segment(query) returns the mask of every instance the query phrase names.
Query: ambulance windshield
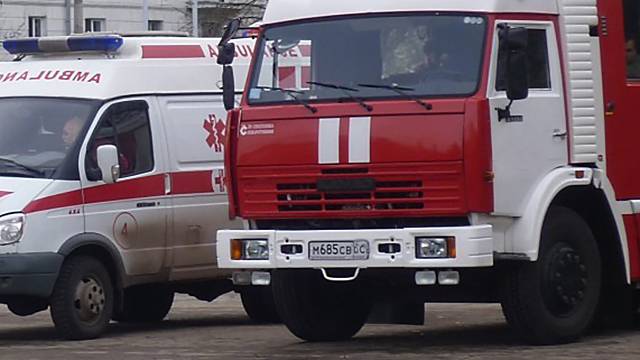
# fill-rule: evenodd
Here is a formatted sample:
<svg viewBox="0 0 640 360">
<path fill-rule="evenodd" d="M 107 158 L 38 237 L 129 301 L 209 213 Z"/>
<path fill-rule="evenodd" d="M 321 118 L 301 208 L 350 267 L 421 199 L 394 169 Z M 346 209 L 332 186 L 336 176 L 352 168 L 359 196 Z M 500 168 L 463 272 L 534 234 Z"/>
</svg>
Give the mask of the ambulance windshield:
<svg viewBox="0 0 640 360">
<path fill-rule="evenodd" d="M 53 178 L 65 162 L 70 162 L 77 169 L 77 158 L 78 148 L 85 132 L 87 123 L 92 117 L 98 105 L 96 101 L 73 99 L 51 98 L 2 98 L 0 104 L 0 176 L 47 178 Z"/>
<path fill-rule="evenodd" d="M 360 99 L 399 97 L 437 97 L 470 95 L 476 92 L 479 85 L 486 28 L 486 18 L 475 15 L 461 15 L 424 14 L 420 15 L 384 15 L 315 21 L 270 27 L 265 30 L 260 40 L 257 62 L 253 74 L 248 96 L 249 103 L 277 103 L 299 101 L 312 102 L 316 100 L 349 100 L 346 92 Z"/>
</svg>

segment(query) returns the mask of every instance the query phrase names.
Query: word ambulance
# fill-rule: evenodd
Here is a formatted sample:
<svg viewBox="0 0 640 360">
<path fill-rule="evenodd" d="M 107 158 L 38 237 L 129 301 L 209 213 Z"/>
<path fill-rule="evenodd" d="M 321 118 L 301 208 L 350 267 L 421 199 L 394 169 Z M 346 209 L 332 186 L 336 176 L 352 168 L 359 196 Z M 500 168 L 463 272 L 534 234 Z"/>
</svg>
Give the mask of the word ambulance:
<svg viewBox="0 0 640 360">
<path fill-rule="evenodd" d="M 637 61 L 638 7 L 625 0 L 458 0 L 341 1 L 271 0 L 266 10 L 242 103 L 228 114 L 226 169 L 231 215 L 245 219 L 246 230 L 224 230 L 217 233 L 218 266 L 234 270 L 235 284 L 270 284 L 281 319 L 294 334 L 311 342 L 352 338 L 367 321 L 390 323 L 423 323 L 425 302 L 500 302 L 508 323 L 527 341 L 538 345 L 576 341 L 594 323 L 631 321 L 636 308 L 635 289 L 640 280 L 640 182 L 640 163 L 634 145 L 640 129 L 636 110 L 640 89 L 628 69 Z M 309 49 L 309 68 L 289 76 L 282 54 L 301 44 Z M 246 132 L 253 128 L 270 128 L 270 132 Z M 221 50 L 233 48 L 222 41 Z"/>
<path fill-rule="evenodd" d="M 217 43 L 218 39 L 201 39 L 151 33 L 147 36 L 81 35 L 59 38 L 5 40 L 4 48 L 16 56 L 16 61 L 0 64 L 0 303 L 5 303 L 14 314 L 26 316 L 49 308 L 58 332 L 67 339 L 85 339 L 100 336 L 111 319 L 122 322 L 162 321 L 171 308 L 175 292 L 188 293 L 207 302 L 232 289 L 229 272 L 217 268 L 214 243 L 216 229 L 241 226 L 229 219 L 223 165 L 226 114 L 222 105 L 220 68 L 207 49 Z M 241 294 L 249 314 L 258 321 L 272 315 L 252 304 L 262 304 L 261 292 L 248 289 Z M 244 80 L 250 58 L 238 54 L 240 80 Z M 240 46 L 253 46 L 253 40 L 236 40 Z M 240 81 L 233 91 L 243 87 Z"/>
</svg>

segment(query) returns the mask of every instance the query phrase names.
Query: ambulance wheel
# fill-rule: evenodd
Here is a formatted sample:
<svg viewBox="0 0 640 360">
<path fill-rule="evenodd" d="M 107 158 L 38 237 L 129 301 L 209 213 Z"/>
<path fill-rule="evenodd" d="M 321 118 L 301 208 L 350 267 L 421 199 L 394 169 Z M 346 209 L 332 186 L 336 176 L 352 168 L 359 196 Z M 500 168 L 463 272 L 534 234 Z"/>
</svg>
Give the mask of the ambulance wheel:
<svg viewBox="0 0 640 360">
<path fill-rule="evenodd" d="M 159 285 L 136 286 L 125 290 L 123 300 L 122 310 L 115 313 L 113 319 L 116 321 L 126 323 L 143 323 L 158 322 L 163 320 L 169 312 L 173 304 L 174 298 L 174 291 L 165 287 Z"/>
<path fill-rule="evenodd" d="M 277 308 L 283 322 L 294 335 L 304 340 L 313 342 L 326 341 L 341 341 L 350 339 L 360 330 L 365 323 L 371 310 L 371 303 L 356 282 L 338 283 L 328 282 L 315 270 L 308 271 L 302 270 L 279 270 L 274 272 L 272 277 L 274 298 Z"/>
<path fill-rule="evenodd" d="M 104 332 L 112 316 L 114 300 L 114 291 L 110 275 L 103 264 L 95 258 L 86 256 L 76 256 L 70 258 L 63 264 L 51 298 L 51 316 L 58 332 L 65 338 L 69 340 L 81 340 L 97 338 Z"/>
<path fill-rule="evenodd" d="M 280 323 L 281 321 L 276 309 L 271 286 L 247 286 L 240 291 L 241 300 L 245 311 L 251 320 L 257 323 Z"/>
<path fill-rule="evenodd" d="M 542 230 L 539 258 L 536 262 L 522 264 L 506 275 L 502 308 L 507 321 L 525 341 L 535 344 L 542 345 L 565 343 L 575 341 L 587 331 L 595 315 L 600 298 L 602 271 L 598 245 L 588 225 L 576 212 L 564 207 L 552 206 L 546 216 Z"/>
</svg>

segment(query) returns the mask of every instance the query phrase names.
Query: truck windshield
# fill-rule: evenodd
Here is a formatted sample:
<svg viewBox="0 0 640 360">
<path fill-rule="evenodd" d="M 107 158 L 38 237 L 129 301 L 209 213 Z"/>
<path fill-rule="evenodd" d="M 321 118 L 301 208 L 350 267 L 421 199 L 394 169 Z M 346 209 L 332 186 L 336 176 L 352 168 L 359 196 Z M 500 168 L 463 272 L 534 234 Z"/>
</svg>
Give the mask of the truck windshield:
<svg viewBox="0 0 640 360">
<path fill-rule="evenodd" d="M 291 95 L 291 90 L 295 91 L 297 99 L 309 102 L 325 100 L 347 101 L 351 99 L 463 96 L 475 93 L 479 83 L 486 28 L 486 18 L 476 15 L 444 14 L 423 14 L 419 15 L 391 15 L 325 20 L 270 27 L 264 31 L 258 45 L 256 66 L 253 71 L 248 97 L 249 104 L 295 102 Z M 350 98 L 345 95 L 345 88 L 349 88 Z"/>
<path fill-rule="evenodd" d="M 73 153 L 75 158 L 71 160 L 77 170 L 77 144 L 82 140 L 86 124 L 92 117 L 98 105 L 96 101 L 72 99 L 48 98 L 5 98 L 0 100 L 0 176 L 28 177 L 37 178 L 53 178 L 57 171 Z"/>
</svg>

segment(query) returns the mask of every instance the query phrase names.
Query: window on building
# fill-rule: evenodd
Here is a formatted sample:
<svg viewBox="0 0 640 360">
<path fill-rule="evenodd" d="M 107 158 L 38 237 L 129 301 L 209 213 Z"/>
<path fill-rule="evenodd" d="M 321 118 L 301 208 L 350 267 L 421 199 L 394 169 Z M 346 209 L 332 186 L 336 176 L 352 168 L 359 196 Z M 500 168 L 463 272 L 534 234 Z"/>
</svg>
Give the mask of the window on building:
<svg viewBox="0 0 640 360">
<path fill-rule="evenodd" d="M 163 21 L 161 20 L 149 20 L 148 23 L 148 30 L 151 31 L 159 31 L 163 30 Z"/>
<path fill-rule="evenodd" d="M 105 19 L 95 18 L 88 18 L 86 19 L 85 20 L 85 31 L 88 32 L 101 32 L 106 31 L 106 21 Z"/>
<path fill-rule="evenodd" d="M 39 37 L 47 35 L 46 26 L 46 17 L 39 17 L 33 16 L 28 18 L 28 22 L 29 26 L 28 30 L 29 32 L 28 37 Z"/>
<path fill-rule="evenodd" d="M 624 0 L 623 4 L 624 18 L 625 45 L 627 72 L 627 79 L 640 80 L 640 3 L 635 0 Z"/>
<path fill-rule="evenodd" d="M 527 49 L 528 69 L 527 68 L 529 85 L 529 89 L 551 89 L 551 82 L 547 38 L 547 34 L 545 29 L 528 29 L 528 45 Z M 506 50 L 500 47 L 499 52 L 496 87 L 497 92 L 506 90 L 506 67 L 507 55 Z"/>
<path fill-rule="evenodd" d="M 86 158 L 89 179 L 97 179 L 101 177 L 91 175 L 98 168 L 96 156 L 97 148 L 102 145 L 115 145 L 118 149 L 121 177 L 128 177 L 148 172 L 154 169 L 153 149 L 147 103 L 143 101 L 130 101 L 116 104 L 109 108 L 101 120 L 91 139 Z"/>
</svg>

